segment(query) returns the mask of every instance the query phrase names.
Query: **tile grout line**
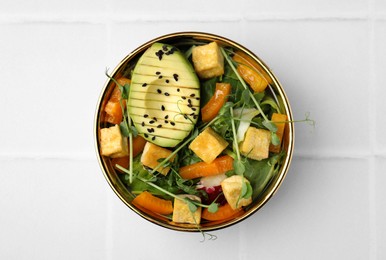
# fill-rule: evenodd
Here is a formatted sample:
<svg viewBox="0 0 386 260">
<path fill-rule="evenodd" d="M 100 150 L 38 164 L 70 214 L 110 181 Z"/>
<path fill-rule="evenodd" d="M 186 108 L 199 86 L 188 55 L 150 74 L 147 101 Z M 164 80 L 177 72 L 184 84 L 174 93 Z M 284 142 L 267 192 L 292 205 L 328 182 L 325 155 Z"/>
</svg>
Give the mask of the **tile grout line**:
<svg viewBox="0 0 386 260">
<path fill-rule="evenodd" d="M 256 21 L 343 21 L 364 20 L 368 20 L 368 15 L 359 13 L 349 14 L 345 13 L 321 14 L 301 14 L 271 13 L 244 14 L 231 15 L 227 14 L 214 16 L 211 14 L 198 14 L 166 16 L 160 15 L 157 16 L 138 14 L 139 15 L 113 14 L 112 9 L 107 7 L 108 11 L 92 15 L 86 14 L 80 14 L 76 15 L 70 14 L 66 15 L 48 14 L 24 15 L 26 14 L 5 14 L 0 16 L 0 24 L 28 24 L 39 23 L 43 24 L 62 23 L 77 24 L 81 23 L 88 24 L 100 24 L 102 25 L 115 23 L 136 22 L 174 22 L 178 21 L 183 22 L 221 22 Z M 379 20 L 386 20 L 386 15 L 379 14 L 374 17 Z"/>
<path fill-rule="evenodd" d="M 370 149 L 371 155 L 369 159 L 369 229 L 369 259 L 377 259 L 377 232 L 376 209 L 375 172 L 376 148 L 376 115 L 377 111 L 376 106 L 376 90 L 375 59 L 375 27 L 374 8 L 375 4 L 374 0 L 369 0 L 368 5 L 368 16 L 369 38 L 369 83 L 370 87 L 369 94 L 369 127 L 370 131 L 369 136 L 370 140 Z"/>
<path fill-rule="evenodd" d="M 107 209 L 106 214 L 106 250 L 106 259 L 108 260 L 112 260 L 113 258 L 114 239 L 113 224 L 113 211 L 114 213 L 113 204 L 111 197 L 106 192 L 107 200 L 106 205 Z M 105 51 L 106 53 L 106 59 L 108 60 L 111 55 L 112 51 L 112 22 L 108 19 L 107 18 L 104 22 L 105 27 L 106 25 L 106 30 L 107 46 Z M 111 17 L 112 11 L 112 4 L 110 0 L 105 0 L 106 4 L 106 8 L 108 15 L 108 17 Z"/>
</svg>

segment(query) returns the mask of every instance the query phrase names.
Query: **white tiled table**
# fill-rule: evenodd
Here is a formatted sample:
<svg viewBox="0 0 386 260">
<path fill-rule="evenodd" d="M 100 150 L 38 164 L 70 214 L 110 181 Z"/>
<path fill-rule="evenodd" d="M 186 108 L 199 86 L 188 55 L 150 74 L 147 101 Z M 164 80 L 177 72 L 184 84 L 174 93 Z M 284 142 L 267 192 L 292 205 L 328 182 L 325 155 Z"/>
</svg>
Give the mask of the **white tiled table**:
<svg viewBox="0 0 386 260">
<path fill-rule="evenodd" d="M 0 259 L 291 259 L 386 259 L 386 116 L 386 0 L 348 0 L 200 1 L 185 4 L 181 1 L 132 1 L 114 0 L 20 1 L 2 0 L 0 4 L 0 113 L 2 125 L 0 135 Z M 295 118 L 302 119 L 308 111 L 316 122 L 315 129 L 303 123 L 296 124 L 296 147 L 292 166 L 280 190 L 261 210 L 243 222 L 227 229 L 213 232 L 219 239 L 202 243 L 200 233 L 184 233 L 167 230 L 145 221 L 122 204 L 107 185 L 96 161 L 93 139 L 93 118 L 97 100 L 105 80 L 104 70 L 113 67 L 139 44 L 166 33 L 191 30 L 215 33 L 237 41 L 253 51 L 271 67 L 283 85 L 292 105 Z"/>
</svg>

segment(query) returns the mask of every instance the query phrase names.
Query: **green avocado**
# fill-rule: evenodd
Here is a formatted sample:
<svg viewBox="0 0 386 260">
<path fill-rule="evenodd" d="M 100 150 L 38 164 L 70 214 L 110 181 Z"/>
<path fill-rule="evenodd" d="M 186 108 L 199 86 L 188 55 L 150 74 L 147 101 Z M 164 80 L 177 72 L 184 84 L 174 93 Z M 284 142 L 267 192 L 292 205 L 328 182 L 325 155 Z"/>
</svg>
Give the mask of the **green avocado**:
<svg viewBox="0 0 386 260">
<path fill-rule="evenodd" d="M 160 43 L 154 43 L 151 47 L 146 50 L 139 59 L 133 71 L 129 97 L 127 106 L 131 118 L 140 135 L 150 142 L 163 147 L 174 147 L 187 137 L 192 130 L 197 121 L 200 110 L 200 85 L 199 80 L 191 64 L 179 50 L 171 45 Z"/>
</svg>

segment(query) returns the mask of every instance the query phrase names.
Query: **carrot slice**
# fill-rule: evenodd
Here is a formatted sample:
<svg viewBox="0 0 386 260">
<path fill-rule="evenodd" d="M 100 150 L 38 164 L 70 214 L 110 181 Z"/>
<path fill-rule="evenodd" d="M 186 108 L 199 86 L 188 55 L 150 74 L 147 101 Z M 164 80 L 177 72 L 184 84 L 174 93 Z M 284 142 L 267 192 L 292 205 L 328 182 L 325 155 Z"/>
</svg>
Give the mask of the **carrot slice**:
<svg viewBox="0 0 386 260">
<path fill-rule="evenodd" d="M 146 141 L 143 137 L 138 135 L 139 136 L 134 137 L 133 140 L 133 158 L 140 154 L 143 150 L 146 143 Z M 116 158 L 112 158 L 112 165 L 117 169 L 119 173 L 123 173 L 120 169 L 116 168 L 116 164 L 117 164 L 127 169 L 129 165 L 129 156 L 125 156 L 125 157 Z"/>
<path fill-rule="evenodd" d="M 273 113 L 271 119 L 272 122 L 274 122 L 277 128 L 277 130 L 276 134 L 278 137 L 280 141 L 281 142 L 277 145 L 274 145 L 270 144 L 269 151 L 276 153 L 280 152 L 281 144 L 283 137 L 284 132 L 286 123 L 284 122 L 287 121 L 287 115 L 283 114 Z"/>
<path fill-rule="evenodd" d="M 134 198 L 132 202 L 134 205 L 143 207 L 144 208 L 153 212 L 165 215 L 171 214 L 173 211 L 172 201 L 167 200 L 159 198 L 153 195 L 147 191 L 144 191 Z"/>
<path fill-rule="evenodd" d="M 191 179 L 219 174 L 224 173 L 230 170 L 233 170 L 233 158 L 227 155 L 225 155 L 215 159 L 212 163 L 199 162 L 190 165 L 184 166 L 179 169 L 179 173 L 182 178 L 187 179 Z"/>
<path fill-rule="evenodd" d="M 263 70 L 259 64 L 250 57 L 244 53 L 240 51 L 236 51 L 235 55 L 233 56 L 233 60 L 238 63 L 237 70 L 240 75 L 250 86 L 255 92 L 260 92 L 264 91 L 268 84 L 272 83 L 270 78 L 268 74 Z"/>
<path fill-rule="evenodd" d="M 204 209 L 201 216 L 202 218 L 207 220 L 214 221 L 223 220 L 235 217 L 243 213 L 243 209 L 241 208 L 235 209 L 235 210 L 231 208 L 231 206 L 227 203 L 224 205 L 219 207 L 217 211 L 213 213 L 209 212 L 207 208 Z"/>
<path fill-rule="evenodd" d="M 104 121 L 107 122 L 114 124 L 118 124 L 122 121 L 123 117 L 122 110 L 120 102 L 121 96 L 121 92 L 118 86 L 116 85 L 113 90 L 111 94 L 109 99 L 106 104 L 104 110 L 106 114 Z M 126 84 L 130 84 L 130 79 L 125 78 L 121 77 L 122 78 L 117 79 L 118 84 L 122 86 Z M 124 104 L 125 106 L 125 102 L 123 102 Z"/>
<path fill-rule="evenodd" d="M 208 122 L 215 118 L 218 113 L 227 100 L 227 98 L 231 91 L 231 85 L 228 83 L 216 83 L 216 86 L 214 94 L 205 106 L 201 109 L 202 121 L 207 122 Z"/>
</svg>

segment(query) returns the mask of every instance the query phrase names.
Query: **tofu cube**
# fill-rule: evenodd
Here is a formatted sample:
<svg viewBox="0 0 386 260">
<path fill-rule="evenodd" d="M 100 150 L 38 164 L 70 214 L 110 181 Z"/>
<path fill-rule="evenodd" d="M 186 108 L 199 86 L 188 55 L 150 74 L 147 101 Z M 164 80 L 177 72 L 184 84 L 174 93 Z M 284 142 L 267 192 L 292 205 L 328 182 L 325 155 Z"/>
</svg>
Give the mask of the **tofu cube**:
<svg viewBox="0 0 386 260">
<path fill-rule="evenodd" d="M 175 198 L 174 201 L 173 214 L 172 218 L 173 222 L 179 223 L 200 224 L 201 216 L 201 207 L 197 207 L 197 210 L 194 212 L 190 211 L 189 207 L 187 203 L 179 199 Z M 192 195 L 185 194 L 176 196 L 183 198 L 188 198 L 195 201 L 201 202 L 201 200 L 199 197 Z"/>
<path fill-rule="evenodd" d="M 246 132 L 244 141 L 240 145 L 240 153 L 249 158 L 256 160 L 261 160 L 269 157 L 269 149 L 271 137 L 270 131 L 262 129 L 258 129 L 254 127 L 249 127 Z"/>
<path fill-rule="evenodd" d="M 190 149 L 201 159 L 206 163 L 210 163 L 228 146 L 228 142 L 224 139 L 212 129 L 208 127 L 193 140 L 189 146 Z"/>
<path fill-rule="evenodd" d="M 226 200 L 233 210 L 243 207 L 241 206 L 246 206 L 252 203 L 252 195 L 248 198 L 240 198 L 242 189 L 243 182 L 249 182 L 247 179 L 239 175 L 234 175 L 232 176 L 227 178 L 221 182 L 221 187 Z"/>
<path fill-rule="evenodd" d="M 172 151 L 171 151 L 167 149 L 156 145 L 150 142 L 147 142 L 144 147 L 143 154 L 142 152 L 141 159 L 141 163 L 145 166 L 150 167 L 148 168 L 154 169 L 160 164 L 159 159 L 164 159 L 171 155 Z M 157 171 L 166 176 L 170 169 L 170 167 L 163 167 L 161 166 Z M 172 162 L 174 159 L 174 155 L 170 160 Z"/>
<path fill-rule="evenodd" d="M 193 48 L 192 53 L 192 59 L 194 66 L 196 72 L 201 79 L 206 79 L 218 76 L 224 74 L 224 58 L 217 43 L 212 41 L 211 43 Z"/>
<path fill-rule="evenodd" d="M 128 140 L 127 138 L 122 136 L 119 125 L 115 125 L 115 126 L 100 129 L 100 146 L 101 154 L 104 156 L 109 156 L 113 158 L 123 157 L 129 155 L 128 148 Z"/>
</svg>

